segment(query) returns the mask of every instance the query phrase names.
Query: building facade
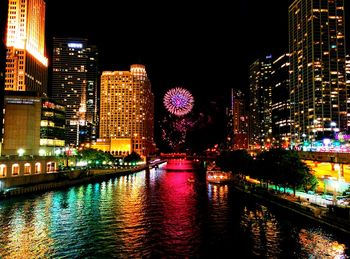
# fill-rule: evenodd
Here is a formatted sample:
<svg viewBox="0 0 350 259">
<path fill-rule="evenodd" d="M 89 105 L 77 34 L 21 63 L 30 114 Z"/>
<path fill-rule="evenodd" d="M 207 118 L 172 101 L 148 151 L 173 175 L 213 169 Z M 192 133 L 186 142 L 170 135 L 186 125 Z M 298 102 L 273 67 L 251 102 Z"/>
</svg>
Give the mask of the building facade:
<svg viewBox="0 0 350 259">
<path fill-rule="evenodd" d="M 88 45 L 88 40 L 79 38 L 54 38 L 53 43 L 54 50 L 53 55 L 52 88 L 52 96 L 54 99 L 61 100 L 66 107 L 66 144 L 74 146 L 78 146 L 84 144 L 89 144 L 96 141 L 97 136 L 98 108 L 98 68 L 97 64 L 98 53 L 96 47 Z"/>
<path fill-rule="evenodd" d="M 36 93 L 28 92 L 15 92 L 11 91 L 6 94 L 5 99 L 4 133 L 2 147 L 2 155 L 7 156 L 12 156 L 19 155 L 21 149 L 25 155 L 38 156 L 54 156 L 57 150 L 62 150 L 65 145 L 64 137 L 65 107 L 56 101 L 43 97 L 36 96 Z"/>
<path fill-rule="evenodd" d="M 293 139 L 298 142 L 304 139 L 318 139 L 334 135 L 335 131 L 347 132 L 348 128 L 349 115 L 346 84 L 345 65 L 345 39 L 344 0 L 296 0 L 289 6 L 289 36 L 290 70 L 291 118 L 294 124 L 291 130 Z"/>
<path fill-rule="evenodd" d="M 48 60 L 45 54 L 45 11 L 46 5 L 44 0 L 9 0 L 8 11 L 7 36 L 6 45 L 7 49 L 5 79 L 5 90 L 10 91 L 33 91 L 42 94 L 47 94 L 47 74 Z"/>
<path fill-rule="evenodd" d="M 154 140 L 154 96 L 151 90 L 151 84 L 147 76 L 146 70 L 144 66 L 139 64 L 134 64 L 129 71 L 104 71 L 101 76 L 100 111 L 100 126 L 99 128 L 100 138 L 94 147 L 110 152 L 114 155 L 119 156 L 124 156 L 132 152 L 136 152 L 143 157 L 146 157 L 153 152 L 155 147 Z"/>
<path fill-rule="evenodd" d="M 273 62 L 273 70 L 271 74 L 272 96 L 272 134 L 274 142 L 279 146 L 288 147 L 290 139 L 291 126 L 290 111 L 290 103 L 289 80 L 289 53 L 280 56 L 275 60 Z"/>
<path fill-rule="evenodd" d="M 346 55 L 346 83 L 349 88 L 350 85 L 350 55 Z M 348 94 L 348 103 L 350 103 L 350 97 Z"/>
<path fill-rule="evenodd" d="M 241 149 L 248 149 L 249 145 L 249 141 L 248 128 L 249 125 L 245 97 L 241 90 L 237 90 L 231 89 L 231 106 L 229 114 L 231 118 L 229 120 L 230 124 L 230 128 L 229 130 L 231 134 L 229 134 L 230 142 L 231 143 L 229 148 L 234 150 Z"/>
<path fill-rule="evenodd" d="M 249 138 L 249 142 L 250 148 L 259 148 L 264 147 L 266 143 L 272 141 L 270 140 L 272 133 L 272 87 L 270 82 L 270 78 L 272 70 L 272 57 L 273 56 L 269 55 L 264 58 L 259 59 L 252 63 L 250 67 L 249 88 L 249 111 L 250 119 L 249 123 L 250 127 Z"/>
<path fill-rule="evenodd" d="M 65 119 L 66 115 L 65 106 L 60 103 L 59 101 L 47 98 L 41 98 L 41 113 L 40 136 L 40 146 L 39 155 L 52 156 L 57 154 L 59 150 L 62 151 L 65 146 Z"/>
<path fill-rule="evenodd" d="M 4 87 L 5 83 L 6 53 L 6 25 L 8 9 L 7 7 L 8 5 L 7 1 L 3 1 L 2 6 L 0 3 L 0 17 L 3 17 L 3 19 L 0 19 L 0 34 L 2 35 L 0 39 L 0 129 L 4 128 L 3 127 L 3 119 L 4 97 Z M 0 131 L 0 143 L 2 143 L 2 131 Z M 1 150 L 1 145 L 0 148 Z"/>
</svg>

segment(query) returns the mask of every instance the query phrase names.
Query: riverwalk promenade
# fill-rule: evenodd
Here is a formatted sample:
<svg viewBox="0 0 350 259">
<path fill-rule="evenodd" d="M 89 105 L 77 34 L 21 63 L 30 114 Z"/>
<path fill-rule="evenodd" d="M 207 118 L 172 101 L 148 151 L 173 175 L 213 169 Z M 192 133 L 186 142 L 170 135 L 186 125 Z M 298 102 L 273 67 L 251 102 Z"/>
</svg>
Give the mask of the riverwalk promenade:
<svg viewBox="0 0 350 259">
<path fill-rule="evenodd" d="M 235 181 L 233 185 L 236 190 L 245 194 L 250 197 L 256 198 L 264 203 L 275 206 L 307 218 L 327 227 L 334 229 L 345 234 L 350 235 L 350 212 L 349 208 L 343 208 L 327 204 L 326 206 L 315 203 L 301 195 L 295 196 L 289 193 L 278 192 L 247 183 L 240 181 Z"/>
</svg>

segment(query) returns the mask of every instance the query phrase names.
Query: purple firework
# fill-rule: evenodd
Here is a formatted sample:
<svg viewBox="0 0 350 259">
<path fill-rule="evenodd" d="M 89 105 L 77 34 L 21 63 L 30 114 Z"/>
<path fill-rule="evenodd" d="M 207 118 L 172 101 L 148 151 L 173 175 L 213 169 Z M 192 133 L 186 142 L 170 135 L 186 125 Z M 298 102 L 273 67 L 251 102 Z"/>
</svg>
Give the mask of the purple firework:
<svg viewBox="0 0 350 259">
<path fill-rule="evenodd" d="M 180 87 L 176 87 L 169 90 L 165 95 L 163 99 L 163 102 L 167 110 L 171 113 L 177 116 L 182 116 L 187 114 L 192 110 L 194 102 L 194 99 L 192 95 L 189 91 L 185 89 Z"/>
</svg>

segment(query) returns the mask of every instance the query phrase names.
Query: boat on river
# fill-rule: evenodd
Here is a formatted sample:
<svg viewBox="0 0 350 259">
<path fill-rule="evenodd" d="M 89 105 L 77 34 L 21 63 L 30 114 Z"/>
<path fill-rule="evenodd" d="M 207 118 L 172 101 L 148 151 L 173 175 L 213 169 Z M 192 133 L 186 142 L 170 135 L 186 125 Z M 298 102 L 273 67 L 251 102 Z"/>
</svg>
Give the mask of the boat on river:
<svg viewBox="0 0 350 259">
<path fill-rule="evenodd" d="M 206 177 L 206 178 L 209 183 L 214 183 L 218 184 L 227 183 L 233 181 L 233 176 L 231 171 L 225 171 L 216 168 L 209 170 L 207 170 Z"/>
</svg>

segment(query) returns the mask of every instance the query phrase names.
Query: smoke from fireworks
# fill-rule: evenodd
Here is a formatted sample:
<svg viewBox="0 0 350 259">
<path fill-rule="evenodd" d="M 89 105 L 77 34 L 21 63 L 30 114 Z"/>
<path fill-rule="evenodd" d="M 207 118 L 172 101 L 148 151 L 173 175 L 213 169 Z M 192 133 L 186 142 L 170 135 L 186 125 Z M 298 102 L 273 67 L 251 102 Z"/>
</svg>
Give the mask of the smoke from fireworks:
<svg viewBox="0 0 350 259">
<path fill-rule="evenodd" d="M 169 90 L 165 95 L 163 99 L 163 102 L 167 110 L 171 113 L 177 116 L 182 116 L 188 114 L 192 110 L 194 102 L 194 99 L 192 95 L 189 91 L 185 89 L 180 87 L 176 87 Z"/>
<path fill-rule="evenodd" d="M 191 118 L 187 117 L 177 117 L 173 116 L 169 115 L 171 116 L 164 117 L 161 124 L 162 136 L 162 140 L 170 147 L 174 150 L 177 151 L 185 144 L 186 140 L 187 132 L 193 128 L 195 124 L 195 123 Z"/>
</svg>

